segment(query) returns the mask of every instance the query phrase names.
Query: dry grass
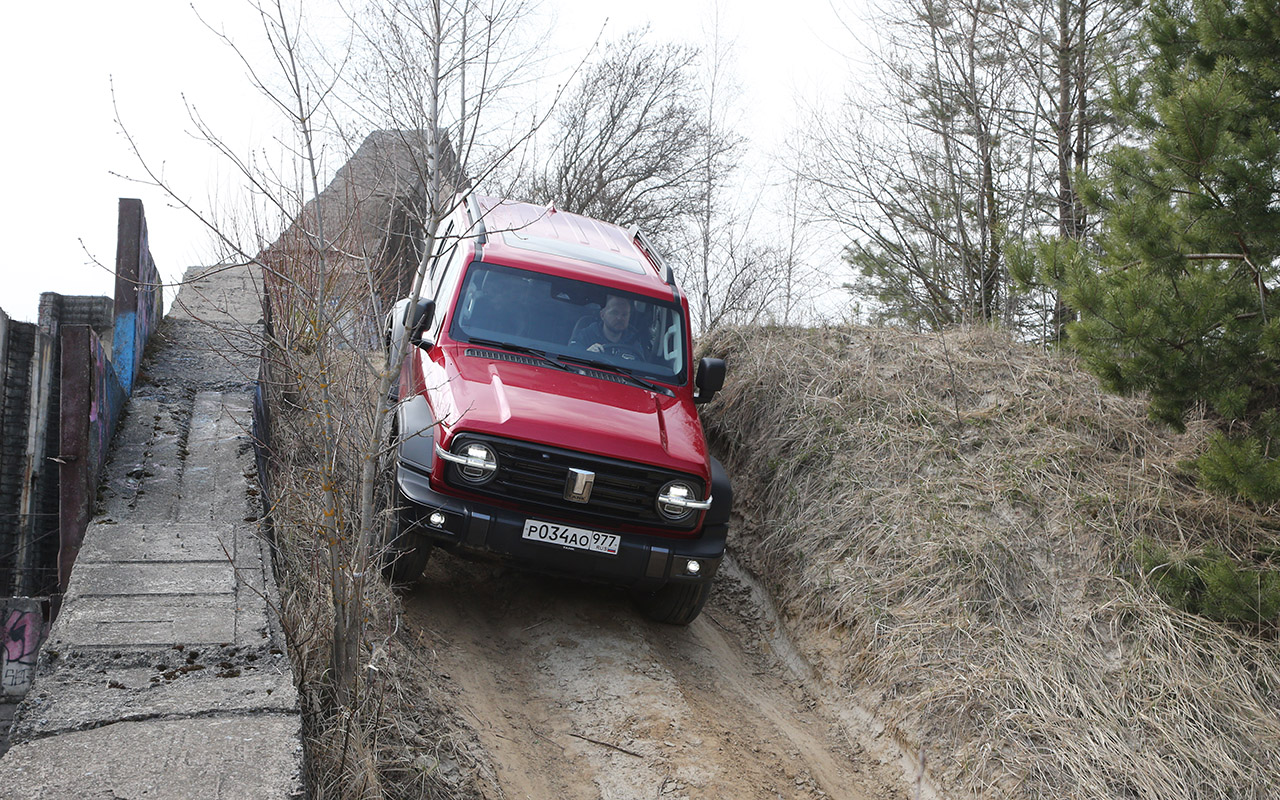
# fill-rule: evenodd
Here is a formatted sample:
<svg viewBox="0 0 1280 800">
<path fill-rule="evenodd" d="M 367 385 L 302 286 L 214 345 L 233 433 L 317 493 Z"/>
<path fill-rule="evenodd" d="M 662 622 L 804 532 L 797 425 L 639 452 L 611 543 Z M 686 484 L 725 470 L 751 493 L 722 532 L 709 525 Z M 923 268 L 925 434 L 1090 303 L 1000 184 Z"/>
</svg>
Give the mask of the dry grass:
<svg viewBox="0 0 1280 800">
<path fill-rule="evenodd" d="M 704 412 L 709 436 L 732 474 L 745 521 L 730 543 L 802 624 L 840 638 L 839 678 L 869 697 L 909 744 L 927 751 L 935 783 L 958 796 L 1049 798 L 1276 798 L 1280 789 L 1280 646 L 1176 611 L 1161 602 L 1137 574 L 1133 545 L 1145 536 L 1180 552 L 1209 541 L 1241 553 L 1278 534 L 1266 516 L 1198 491 L 1180 467 L 1208 433 L 1206 424 L 1193 422 L 1182 436 L 1144 422 L 1141 402 L 1103 394 L 1072 360 L 1016 345 L 1000 333 L 971 329 L 930 336 L 875 329 L 723 329 L 702 348 L 729 361 L 729 385 Z"/>
<path fill-rule="evenodd" d="M 340 420 L 335 472 L 338 483 L 341 569 L 371 569 L 364 596 L 365 622 L 361 654 L 362 671 L 356 688 L 354 708 L 343 708 L 336 702 L 330 669 L 334 632 L 333 582 L 329 545 L 319 523 L 325 515 L 320 487 L 321 429 L 314 353 L 277 352 L 273 372 L 290 378 L 272 387 L 274 463 L 271 518 L 275 541 L 275 566 L 282 597 L 282 616 L 302 698 L 311 796 L 320 800 L 407 800 L 478 797 L 486 768 L 473 752 L 471 731 L 458 719 L 445 687 L 439 683 L 431 651 L 409 641 L 400 625 L 400 601 L 378 575 L 377 565 L 359 565 L 352 562 L 359 471 L 373 425 L 372 403 L 373 379 L 361 358 L 347 350 L 336 354 L 330 367 L 335 407 L 345 410 Z"/>
</svg>

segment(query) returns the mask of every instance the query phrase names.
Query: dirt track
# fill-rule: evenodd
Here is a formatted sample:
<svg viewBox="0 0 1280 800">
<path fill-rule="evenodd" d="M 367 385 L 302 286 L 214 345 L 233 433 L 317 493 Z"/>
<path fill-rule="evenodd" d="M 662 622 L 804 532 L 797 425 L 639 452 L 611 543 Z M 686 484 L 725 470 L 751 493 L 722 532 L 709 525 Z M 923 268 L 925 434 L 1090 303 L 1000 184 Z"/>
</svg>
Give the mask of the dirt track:
<svg viewBox="0 0 1280 800">
<path fill-rule="evenodd" d="M 731 800 L 916 798 L 918 791 L 896 745 L 842 694 L 823 687 L 783 637 L 763 592 L 732 562 L 722 568 L 713 597 L 701 617 L 686 629 L 653 624 L 638 617 L 625 594 L 605 588 L 565 583 L 435 554 L 420 587 L 404 598 L 409 634 L 433 647 L 448 678 L 457 688 L 460 711 L 475 729 L 496 773 L 487 793 L 512 800 L 632 800 L 641 798 Z"/>
</svg>

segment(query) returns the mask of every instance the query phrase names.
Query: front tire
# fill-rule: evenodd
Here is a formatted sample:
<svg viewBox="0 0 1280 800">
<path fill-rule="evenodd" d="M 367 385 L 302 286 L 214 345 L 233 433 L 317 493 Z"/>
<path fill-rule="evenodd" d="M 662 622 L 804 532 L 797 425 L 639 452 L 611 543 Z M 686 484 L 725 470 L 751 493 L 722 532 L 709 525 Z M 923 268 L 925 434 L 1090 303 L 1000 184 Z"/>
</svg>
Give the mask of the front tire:
<svg viewBox="0 0 1280 800">
<path fill-rule="evenodd" d="M 378 480 L 375 489 L 375 502 L 381 516 L 379 543 L 381 547 L 379 555 L 381 571 L 385 580 L 394 585 L 409 585 L 415 583 L 422 575 L 428 562 L 433 546 L 428 538 L 405 521 L 397 502 L 400 498 L 395 484 L 397 427 L 392 416 L 386 451 L 380 456 Z"/>
<path fill-rule="evenodd" d="M 650 620 L 671 625 L 686 626 L 699 616 L 709 597 L 711 588 L 710 581 L 699 583 L 669 583 L 654 591 L 648 592 L 634 592 L 633 597 L 634 601 L 641 613 Z"/>
<path fill-rule="evenodd" d="M 407 585 L 415 583 L 422 576 L 430 557 L 433 546 L 427 536 L 412 530 L 405 530 L 399 513 L 392 509 L 391 514 L 392 520 L 388 523 L 382 554 L 382 574 L 387 581 L 394 585 Z"/>
</svg>

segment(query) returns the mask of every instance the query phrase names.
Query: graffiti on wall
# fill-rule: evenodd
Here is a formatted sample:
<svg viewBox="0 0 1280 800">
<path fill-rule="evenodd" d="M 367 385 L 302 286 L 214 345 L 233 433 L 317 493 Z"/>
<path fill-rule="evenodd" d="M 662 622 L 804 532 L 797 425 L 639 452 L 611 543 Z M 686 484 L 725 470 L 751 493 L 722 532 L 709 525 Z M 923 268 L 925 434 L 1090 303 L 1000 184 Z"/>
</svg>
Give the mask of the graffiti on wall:
<svg viewBox="0 0 1280 800">
<path fill-rule="evenodd" d="M 109 451 L 109 445 L 126 398 L 114 368 L 97 335 L 91 332 L 89 338 L 92 368 L 90 379 L 93 385 L 88 417 L 89 480 L 94 484 Z"/>
<path fill-rule="evenodd" d="M 0 652 L 0 687 L 5 695 L 21 696 L 26 694 L 34 678 L 38 651 L 44 635 L 44 622 L 38 601 L 21 598 L 6 600 L 3 610 L 3 648 Z"/>
<path fill-rule="evenodd" d="M 116 268 L 115 311 L 112 357 L 120 383 L 126 394 L 131 394 L 133 381 L 137 376 L 145 344 L 161 319 L 163 304 L 159 273 L 149 248 L 149 240 L 143 206 L 139 199 L 120 198 Z"/>
</svg>

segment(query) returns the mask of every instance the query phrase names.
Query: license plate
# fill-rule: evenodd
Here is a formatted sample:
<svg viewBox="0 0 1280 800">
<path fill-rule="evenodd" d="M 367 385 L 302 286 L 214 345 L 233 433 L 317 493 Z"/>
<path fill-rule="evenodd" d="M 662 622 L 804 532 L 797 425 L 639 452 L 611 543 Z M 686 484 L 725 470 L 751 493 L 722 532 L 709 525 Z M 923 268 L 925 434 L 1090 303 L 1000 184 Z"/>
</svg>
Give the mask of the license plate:
<svg viewBox="0 0 1280 800">
<path fill-rule="evenodd" d="M 617 555 L 620 539 L 618 535 L 604 533 L 537 520 L 526 519 L 522 535 L 524 539 L 542 543 L 553 544 L 575 549 L 586 550 L 612 555 Z"/>
</svg>

